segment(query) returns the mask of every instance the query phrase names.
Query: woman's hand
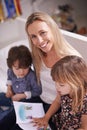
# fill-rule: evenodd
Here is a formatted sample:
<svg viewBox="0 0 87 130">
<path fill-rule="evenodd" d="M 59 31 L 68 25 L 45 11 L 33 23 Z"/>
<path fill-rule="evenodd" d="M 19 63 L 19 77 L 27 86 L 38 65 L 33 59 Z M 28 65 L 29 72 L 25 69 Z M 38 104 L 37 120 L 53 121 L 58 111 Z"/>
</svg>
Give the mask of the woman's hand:
<svg viewBox="0 0 87 130">
<path fill-rule="evenodd" d="M 42 129 L 46 130 L 48 125 L 48 121 L 45 116 L 41 118 L 31 118 L 33 119 L 32 123 L 35 124 L 33 125 L 38 127 L 38 130 L 40 128 L 44 128 Z"/>
</svg>

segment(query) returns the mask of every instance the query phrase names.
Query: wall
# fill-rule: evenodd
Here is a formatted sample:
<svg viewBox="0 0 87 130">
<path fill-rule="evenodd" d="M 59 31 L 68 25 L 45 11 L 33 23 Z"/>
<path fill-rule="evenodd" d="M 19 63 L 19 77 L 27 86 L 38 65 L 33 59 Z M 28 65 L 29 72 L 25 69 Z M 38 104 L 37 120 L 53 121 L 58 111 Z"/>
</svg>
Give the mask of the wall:
<svg viewBox="0 0 87 130">
<path fill-rule="evenodd" d="M 78 27 L 85 26 L 87 27 L 87 8 L 86 10 L 87 6 L 86 8 L 87 2 L 87 0 L 72 0 L 74 1 L 68 0 L 21 0 L 22 10 L 23 10 L 23 14 L 22 18 L 27 18 L 32 12 L 37 11 L 43 11 L 51 15 L 53 12 L 54 14 L 55 9 L 59 8 L 58 7 L 58 5 L 71 4 L 74 9 L 73 14 L 73 16 L 75 20 L 78 25 Z"/>
<path fill-rule="evenodd" d="M 87 37 L 73 33 L 67 31 L 61 30 L 62 33 L 67 41 L 77 50 L 78 50 L 78 53 L 79 51 L 81 55 L 82 55 L 86 62 L 87 62 Z"/>
<path fill-rule="evenodd" d="M 75 11 L 72 13 L 74 13 L 74 17 L 75 17 L 79 27 L 80 26 L 86 25 L 87 27 L 87 15 L 86 6 L 87 1 L 85 0 L 84 1 L 83 3 L 83 0 L 72 0 L 74 1 L 68 0 L 20 0 L 22 11 L 23 12 L 22 15 L 15 20 L 10 20 L 3 22 L 5 23 L 0 23 L 0 48 L 5 47 L 6 45 L 18 40 L 26 39 L 25 27 L 25 23 L 26 19 L 32 12 L 37 11 L 43 11 L 51 15 L 58 6 L 59 5 L 63 5 L 67 3 L 72 5 L 73 6 Z M 19 24 L 19 20 L 21 19 L 21 21 Z"/>
</svg>

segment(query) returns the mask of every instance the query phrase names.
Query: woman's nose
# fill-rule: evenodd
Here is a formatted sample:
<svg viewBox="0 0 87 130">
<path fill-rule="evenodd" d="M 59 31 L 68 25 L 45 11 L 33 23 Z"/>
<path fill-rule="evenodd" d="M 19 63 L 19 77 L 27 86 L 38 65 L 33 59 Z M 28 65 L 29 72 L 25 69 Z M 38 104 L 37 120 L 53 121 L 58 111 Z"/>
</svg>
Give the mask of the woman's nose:
<svg viewBox="0 0 87 130">
<path fill-rule="evenodd" d="M 41 43 L 43 40 L 44 39 L 40 36 L 38 36 L 37 39 L 38 43 Z"/>
</svg>

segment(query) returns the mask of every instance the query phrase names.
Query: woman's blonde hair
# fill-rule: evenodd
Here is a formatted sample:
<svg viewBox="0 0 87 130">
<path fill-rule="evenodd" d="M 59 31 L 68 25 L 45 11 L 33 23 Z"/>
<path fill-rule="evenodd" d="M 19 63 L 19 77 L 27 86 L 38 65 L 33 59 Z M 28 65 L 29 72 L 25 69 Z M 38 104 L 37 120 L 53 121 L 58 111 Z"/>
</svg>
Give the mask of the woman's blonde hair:
<svg viewBox="0 0 87 130">
<path fill-rule="evenodd" d="M 49 15 L 43 12 L 34 12 L 34 13 L 30 15 L 27 19 L 25 27 L 26 31 L 28 35 L 31 46 L 32 53 L 34 65 L 36 70 L 36 74 L 39 79 L 40 77 L 39 78 L 40 74 L 38 73 L 40 73 L 41 63 L 42 63 L 41 61 L 43 53 L 43 52 L 32 43 L 32 41 L 29 36 L 28 31 L 28 26 L 34 22 L 35 21 L 42 21 L 46 23 L 50 29 L 52 33 L 54 41 L 54 47 L 57 54 L 60 58 L 65 56 L 68 55 L 74 55 L 72 54 L 80 55 L 69 43 L 65 40 L 60 31 L 57 24 L 55 22 Z"/>
<path fill-rule="evenodd" d="M 51 75 L 54 81 L 62 83 L 68 83 L 70 85 L 71 89 L 72 105 L 72 107 L 73 111 L 77 111 L 79 106 L 79 110 L 81 110 L 82 109 L 83 101 L 84 94 L 87 90 L 87 66 L 83 59 L 77 56 L 67 56 L 61 59 L 57 62 L 54 65 L 51 71 Z"/>
</svg>

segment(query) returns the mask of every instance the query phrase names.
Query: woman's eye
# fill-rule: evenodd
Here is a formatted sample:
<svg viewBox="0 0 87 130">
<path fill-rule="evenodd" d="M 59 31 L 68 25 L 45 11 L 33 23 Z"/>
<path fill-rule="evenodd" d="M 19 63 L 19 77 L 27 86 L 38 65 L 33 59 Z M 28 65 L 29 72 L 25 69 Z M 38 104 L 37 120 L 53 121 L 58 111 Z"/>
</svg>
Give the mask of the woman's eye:
<svg viewBox="0 0 87 130">
<path fill-rule="evenodd" d="M 41 32 L 41 36 L 45 36 L 47 33 L 48 32 Z"/>
<path fill-rule="evenodd" d="M 32 35 L 31 38 L 32 39 L 36 38 L 36 36 L 34 35 Z"/>
</svg>

